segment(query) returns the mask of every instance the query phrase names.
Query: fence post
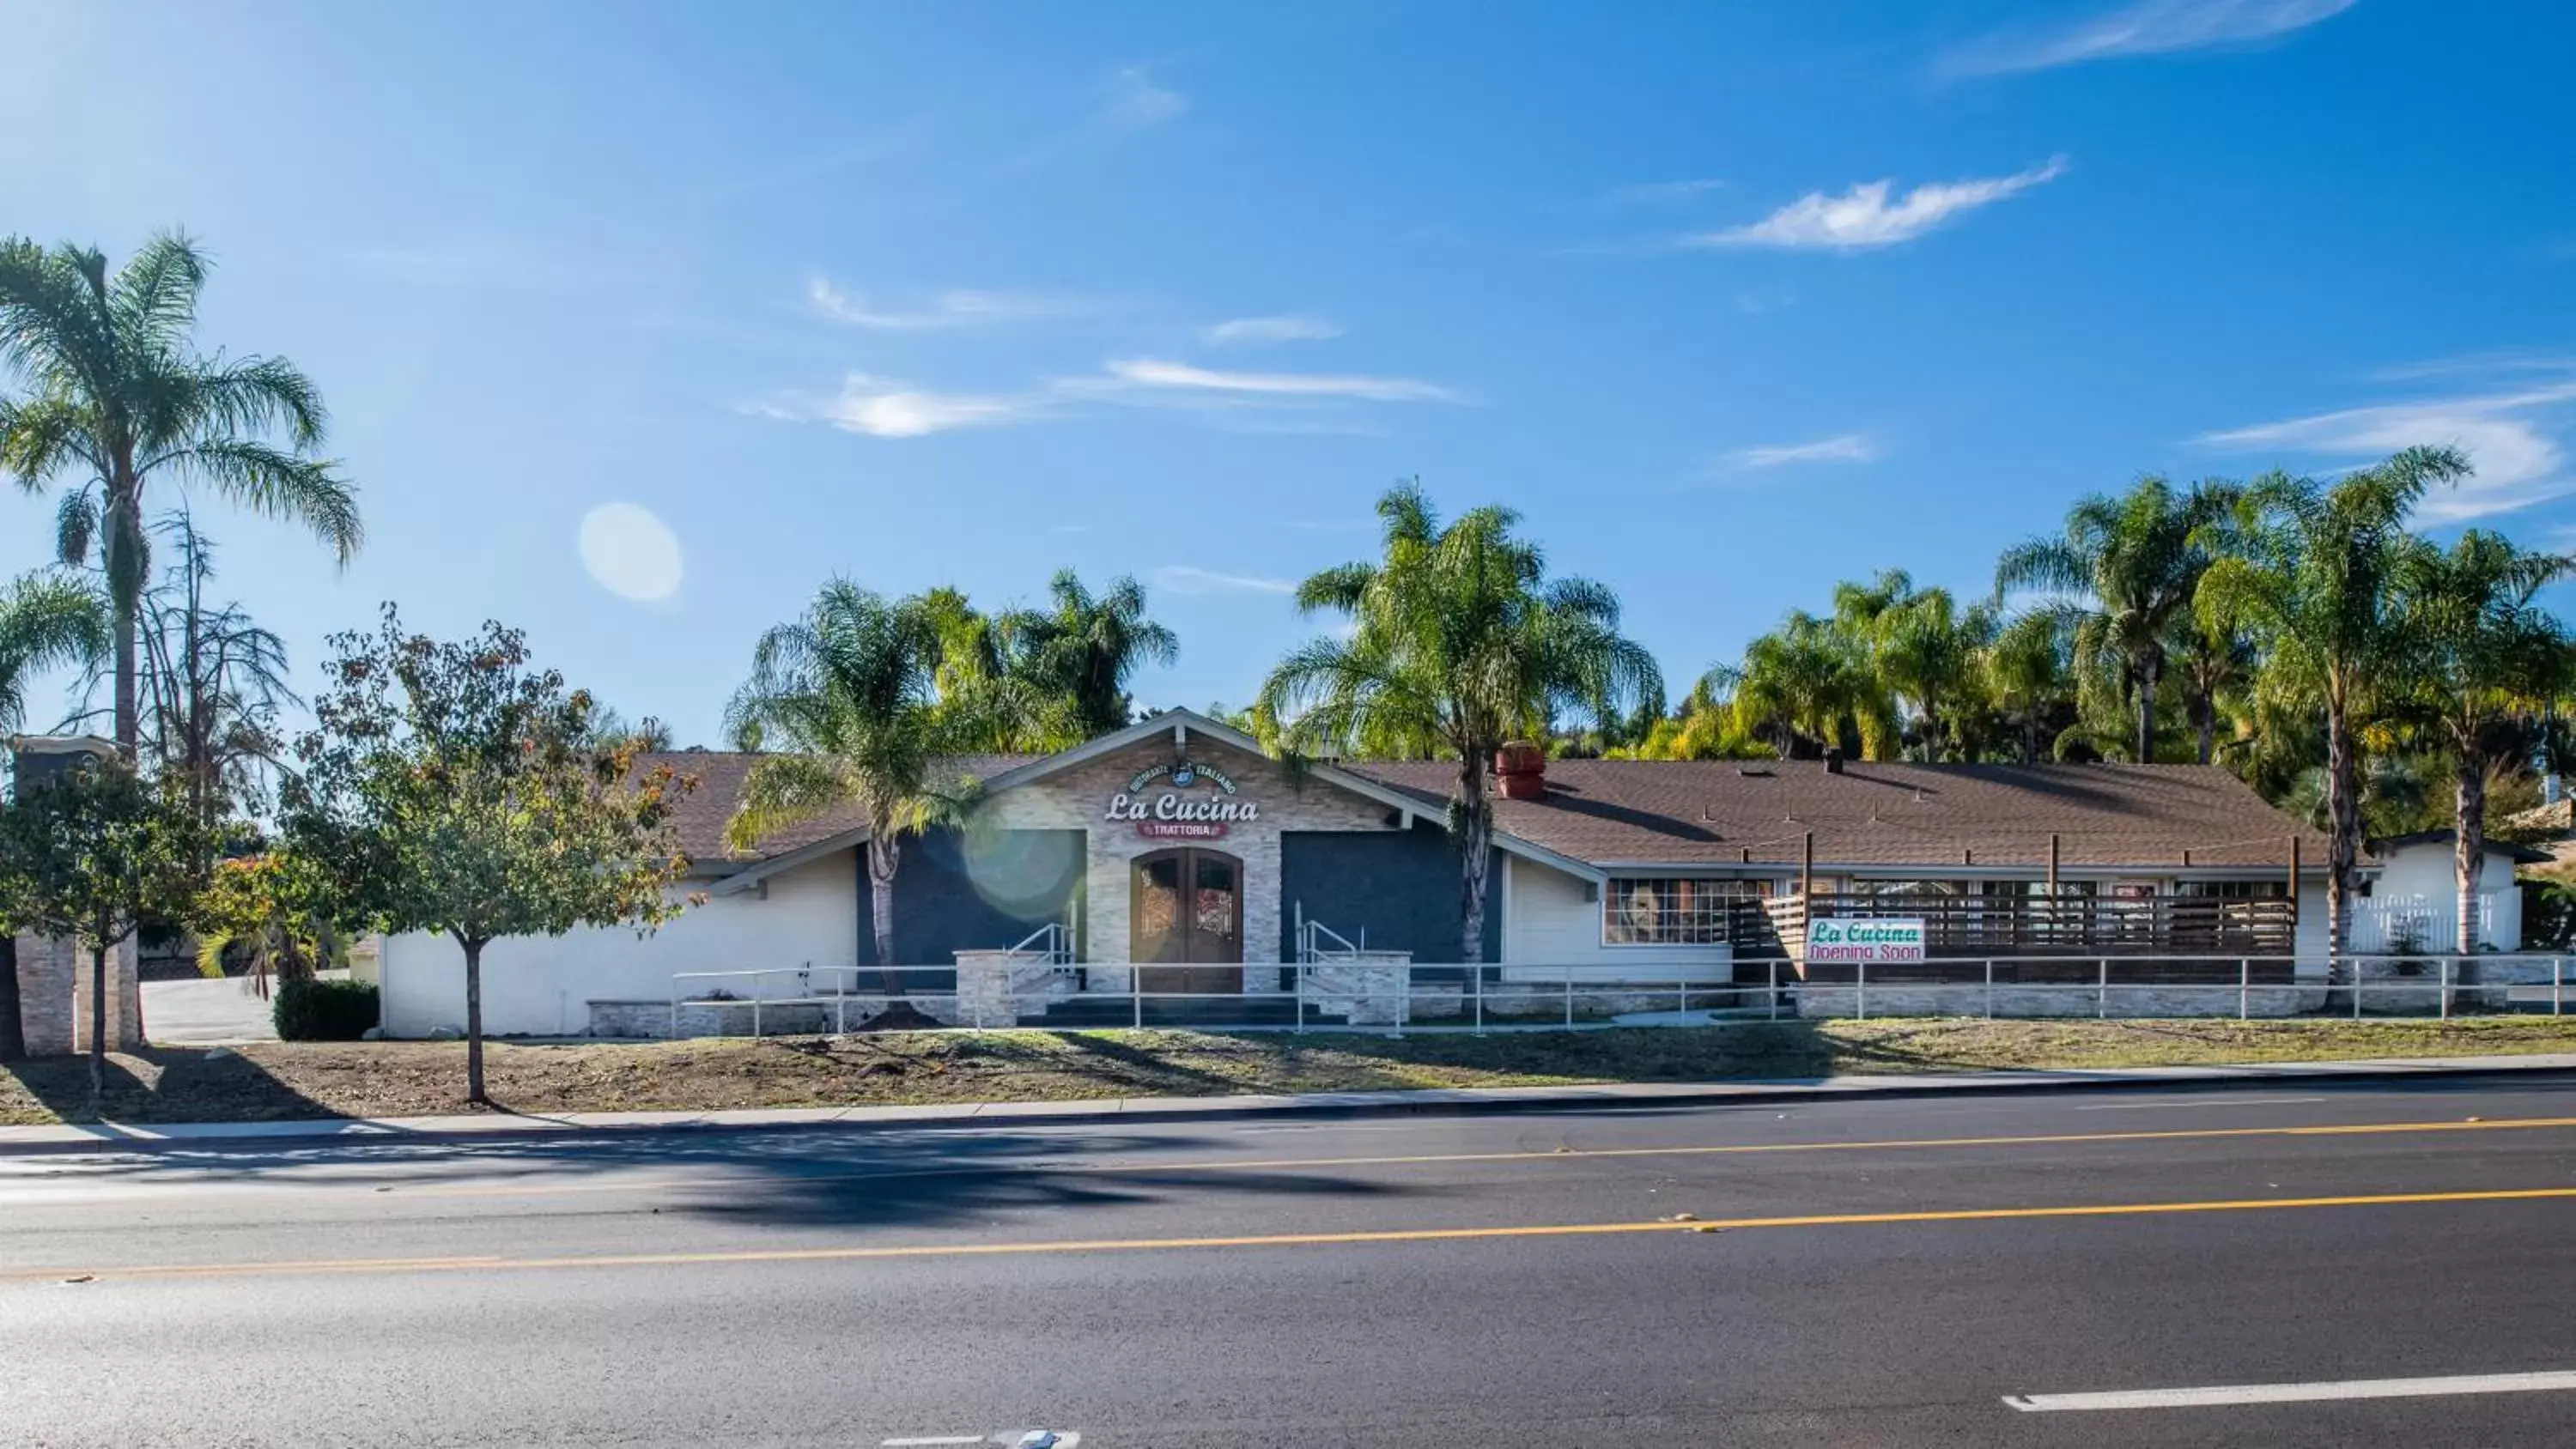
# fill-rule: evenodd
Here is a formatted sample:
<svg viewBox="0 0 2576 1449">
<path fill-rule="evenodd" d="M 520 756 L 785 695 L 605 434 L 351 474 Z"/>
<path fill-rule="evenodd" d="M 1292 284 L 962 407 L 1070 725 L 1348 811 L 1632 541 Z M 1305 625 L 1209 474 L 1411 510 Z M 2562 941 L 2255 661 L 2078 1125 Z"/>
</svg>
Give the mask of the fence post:
<svg viewBox="0 0 2576 1449">
<path fill-rule="evenodd" d="M 1474 1032 L 1479 1035 L 1484 1033 L 1484 1016 L 1482 1002 L 1483 968 L 1480 964 L 1471 968 L 1473 985 Z"/>
<path fill-rule="evenodd" d="M 1866 962 L 1855 960 L 1855 1021 L 1866 1021 Z"/>
<path fill-rule="evenodd" d="M 2097 1019 L 2107 1019 L 2108 962 L 2107 957 L 2098 960 L 2097 1011 Z"/>
<path fill-rule="evenodd" d="M 1306 1028 L 1305 1016 L 1308 964 L 1301 961 L 1292 968 L 1295 998 L 1295 1031 L 1302 1034 Z"/>
<path fill-rule="evenodd" d="M 1777 1022 L 1779 1018 L 1780 996 L 1779 973 L 1780 962 L 1775 959 L 1767 963 L 1768 985 L 1768 1012 L 1770 1021 Z"/>
<path fill-rule="evenodd" d="M 2240 986 L 2239 1019 L 2244 1020 L 2249 1018 L 2250 990 L 2250 958 L 2240 958 Z"/>
<path fill-rule="evenodd" d="M 2450 980 L 2452 973 L 2453 959 L 2445 957 L 2437 961 L 2438 1013 L 2440 1019 L 2447 1020 L 2449 1015 L 2450 995 Z"/>
<path fill-rule="evenodd" d="M 680 1006 L 680 1000 L 676 993 L 672 1000 L 670 1008 L 670 1027 L 668 1039 L 675 1041 L 679 1039 L 678 1022 Z"/>
<path fill-rule="evenodd" d="M 1991 1021 L 1995 1016 L 1994 959 L 1990 957 L 1983 962 L 1984 986 L 1984 1016 Z"/>
<path fill-rule="evenodd" d="M 762 998 L 759 986 L 755 984 L 753 1002 L 753 1021 L 754 1029 L 752 1035 L 755 1041 L 763 1036 L 762 1023 Z"/>
<path fill-rule="evenodd" d="M 1564 974 L 1562 978 L 1564 990 L 1564 1025 L 1570 1028 L 1574 1023 L 1572 966 L 1563 967 Z"/>
<path fill-rule="evenodd" d="M 2362 1016 L 2362 995 L 2363 987 L 2362 962 L 2358 957 L 2350 958 L 2352 997 L 2352 1019 L 2358 1021 Z"/>
<path fill-rule="evenodd" d="M 1131 963 L 1130 968 L 1130 990 L 1133 1028 L 1141 1031 L 1142 984 L 1141 969 Z"/>
</svg>

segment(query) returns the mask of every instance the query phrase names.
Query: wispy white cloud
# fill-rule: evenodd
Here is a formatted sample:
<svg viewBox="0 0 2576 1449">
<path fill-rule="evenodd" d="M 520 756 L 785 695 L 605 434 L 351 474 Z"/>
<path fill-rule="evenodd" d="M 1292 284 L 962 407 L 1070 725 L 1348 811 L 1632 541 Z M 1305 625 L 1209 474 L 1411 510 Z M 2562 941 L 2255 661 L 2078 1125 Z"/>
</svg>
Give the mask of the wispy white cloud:
<svg viewBox="0 0 2576 1449">
<path fill-rule="evenodd" d="M 2576 490 L 2567 468 L 2566 437 L 2576 422 L 2576 367 L 2530 385 L 2473 395 L 2413 399 L 2283 419 L 2205 434 L 2194 441 L 2231 454 L 2288 454 L 2346 467 L 2365 465 L 2400 449 L 2421 444 L 2457 446 L 2468 455 L 2476 474 L 2456 487 L 2436 491 L 2424 500 L 2419 514 L 2429 522 L 2456 522 L 2510 511 Z"/>
<path fill-rule="evenodd" d="M 1460 396 L 1444 386 L 1413 378 L 1369 375 L 1225 371 L 1162 359 L 1115 359 L 1105 363 L 1102 377 L 1059 379 L 1056 385 L 1069 391 L 1108 394 L 1131 392 L 1204 392 L 1255 396 L 1383 402 L 1461 402 Z"/>
<path fill-rule="evenodd" d="M 1293 593 L 1297 586 L 1293 580 L 1227 573 L 1190 565 L 1166 565 L 1154 569 L 1151 578 L 1156 587 L 1174 594 L 1195 595 L 1223 592 L 1273 594 L 1283 595 Z"/>
<path fill-rule="evenodd" d="M 1116 72 L 1105 88 L 1104 98 L 1094 118 L 1094 125 L 1110 131 L 1129 132 L 1152 128 L 1178 118 L 1190 108 L 1187 97 L 1174 90 L 1155 84 L 1141 67 L 1128 67 Z"/>
<path fill-rule="evenodd" d="M 2355 0 L 2141 0 L 2123 8 L 2055 28 L 2006 31 L 1984 36 L 1945 54 L 1936 68 L 1949 75 L 1985 75 L 2034 71 L 2105 59 L 2253 45 L 2318 23 L 2349 9 Z"/>
<path fill-rule="evenodd" d="M 1696 178 L 1630 185 L 1614 188 L 1600 196 L 1601 203 L 1613 205 L 1668 205 L 1691 201 L 1726 187 L 1728 183 L 1722 179 Z"/>
<path fill-rule="evenodd" d="M 841 430 L 879 438 L 912 438 L 965 428 L 1003 426 L 1033 421 L 1050 413 L 1052 400 L 1037 394 L 948 393 L 921 389 L 900 381 L 853 372 L 845 377 L 838 393 L 828 397 L 764 401 L 747 405 L 743 411 L 775 420 L 826 423 Z"/>
<path fill-rule="evenodd" d="M 1757 445 L 1740 449 L 1728 455 L 1728 461 L 1737 468 L 1761 469 L 1800 463 L 1862 463 L 1872 461 L 1881 456 L 1878 446 L 1866 436 L 1858 433 L 1846 433 L 1804 443 Z"/>
<path fill-rule="evenodd" d="M 1271 315 L 1230 319 L 1204 328 L 1201 335 L 1203 341 L 1216 346 L 1275 343 L 1329 339 L 1343 335 L 1342 327 L 1326 320 L 1304 315 Z"/>
<path fill-rule="evenodd" d="M 872 305 L 863 294 L 845 290 L 827 278 L 817 277 L 808 284 L 808 303 L 817 314 L 834 321 L 877 330 L 947 330 L 1096 315 L 1104 308 L 1096 299 L 964 289 L 943 290 L 911 309 L 892 309 Z"/>
<path fill-rule="evenodd" d="M 1908 242 L 1963 214 L 2012 197 L 2058 178 L 2068 167 L 2062 155 L 2042 165 L 2008 176 L 1922 184 L 1891 202 L 1891 180 L 1858 183 L 1838 197 L 1812 191 L 1754 223 L 1686 238 L 1685 245 L 1858 251 Z"/>
</svg>

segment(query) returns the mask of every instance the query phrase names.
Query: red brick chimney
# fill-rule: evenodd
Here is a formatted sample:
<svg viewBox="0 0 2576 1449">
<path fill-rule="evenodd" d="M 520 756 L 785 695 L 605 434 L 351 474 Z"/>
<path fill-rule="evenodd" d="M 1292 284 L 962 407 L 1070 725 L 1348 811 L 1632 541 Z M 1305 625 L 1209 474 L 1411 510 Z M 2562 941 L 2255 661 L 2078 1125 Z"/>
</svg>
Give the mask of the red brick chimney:
<svg viewBox="0 0 2576 1449">
<path fill-rule="evenodd" d="M 1526 800 L 1543 798 L 1545 791 L 1545 752 L 1538 744 L 1522 741 L 1506 742 L 1496 754 L 1495 769 L 1500 793 L 1505 799 Z"/>
</svg>

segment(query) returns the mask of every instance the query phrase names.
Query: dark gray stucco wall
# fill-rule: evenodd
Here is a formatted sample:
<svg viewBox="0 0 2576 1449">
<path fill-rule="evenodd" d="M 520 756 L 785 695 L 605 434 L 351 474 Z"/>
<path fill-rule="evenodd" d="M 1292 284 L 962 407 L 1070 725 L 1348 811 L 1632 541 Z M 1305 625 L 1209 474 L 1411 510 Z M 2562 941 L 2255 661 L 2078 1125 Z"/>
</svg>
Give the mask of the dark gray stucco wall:
<svg viewBox="0 0 2576 1449">
<path fill-rule="evenodd" d="M 1294 922 L 1300 902 L 1307 916 L 1357 943 L 1364 928 L 1368 948 L 1410 950 L 1416 963 L 1455 964 L 1460 944 L 1460 865 L 1458 851 L 1442 825 L 1418 821 L 1410 831 L 1366 832 L 1288 832 L 1281 835 L 1281 960 L 1295 960 Z M 1486 963 L 1499 962 L 1501 949 L 1500 852 L 1490 859 L 1484 949 Z"/>
<path fill-rule="evenodd" d="M 1085 836 L 1081 830 L 980 831 L 971 838 L 956 829 L 940 829 L 904 839 L 895 880 L 893 945 L 898 965 L 922 968 L 952 967 L 956 950 L 1009 948 L 1049 921 L 1064 921 L 1083 876 Z M 857 961 L 877 966 L 872 898 L 863 847 L 857 854 Z M 913 986 L 945 989 L 949 977 L 925 970 Z"/>
</svg>

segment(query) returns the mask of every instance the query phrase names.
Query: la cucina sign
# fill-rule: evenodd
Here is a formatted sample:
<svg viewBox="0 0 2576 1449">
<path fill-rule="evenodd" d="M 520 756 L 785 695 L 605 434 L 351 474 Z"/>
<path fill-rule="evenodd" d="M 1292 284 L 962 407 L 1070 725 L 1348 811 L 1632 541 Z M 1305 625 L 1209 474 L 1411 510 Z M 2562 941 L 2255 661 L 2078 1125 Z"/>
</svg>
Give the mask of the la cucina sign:
<svg viewBox="0 0 2576 1449">
<path fill-rule="evenodd" d="M 1212 839 L 1224 837 L 1231 823 L 1259 820 L 1259 803 L 1236 798 L 1237 786 L 1226 774 L 1212 767 L 1185 760 L 1173 764 L 1156 766 L 1132 776 L 1128 789 L 1112 795 L 1103 814 L 1106 821 L 1134 823 L 1138 836 L 1151 839 Z M 1207 794 L 1183 793 L 1202 783 L 1213 788 Z M 1157 792 L 1149 790 L 1159 780 L 1170 787 Z"/>
</svg>

